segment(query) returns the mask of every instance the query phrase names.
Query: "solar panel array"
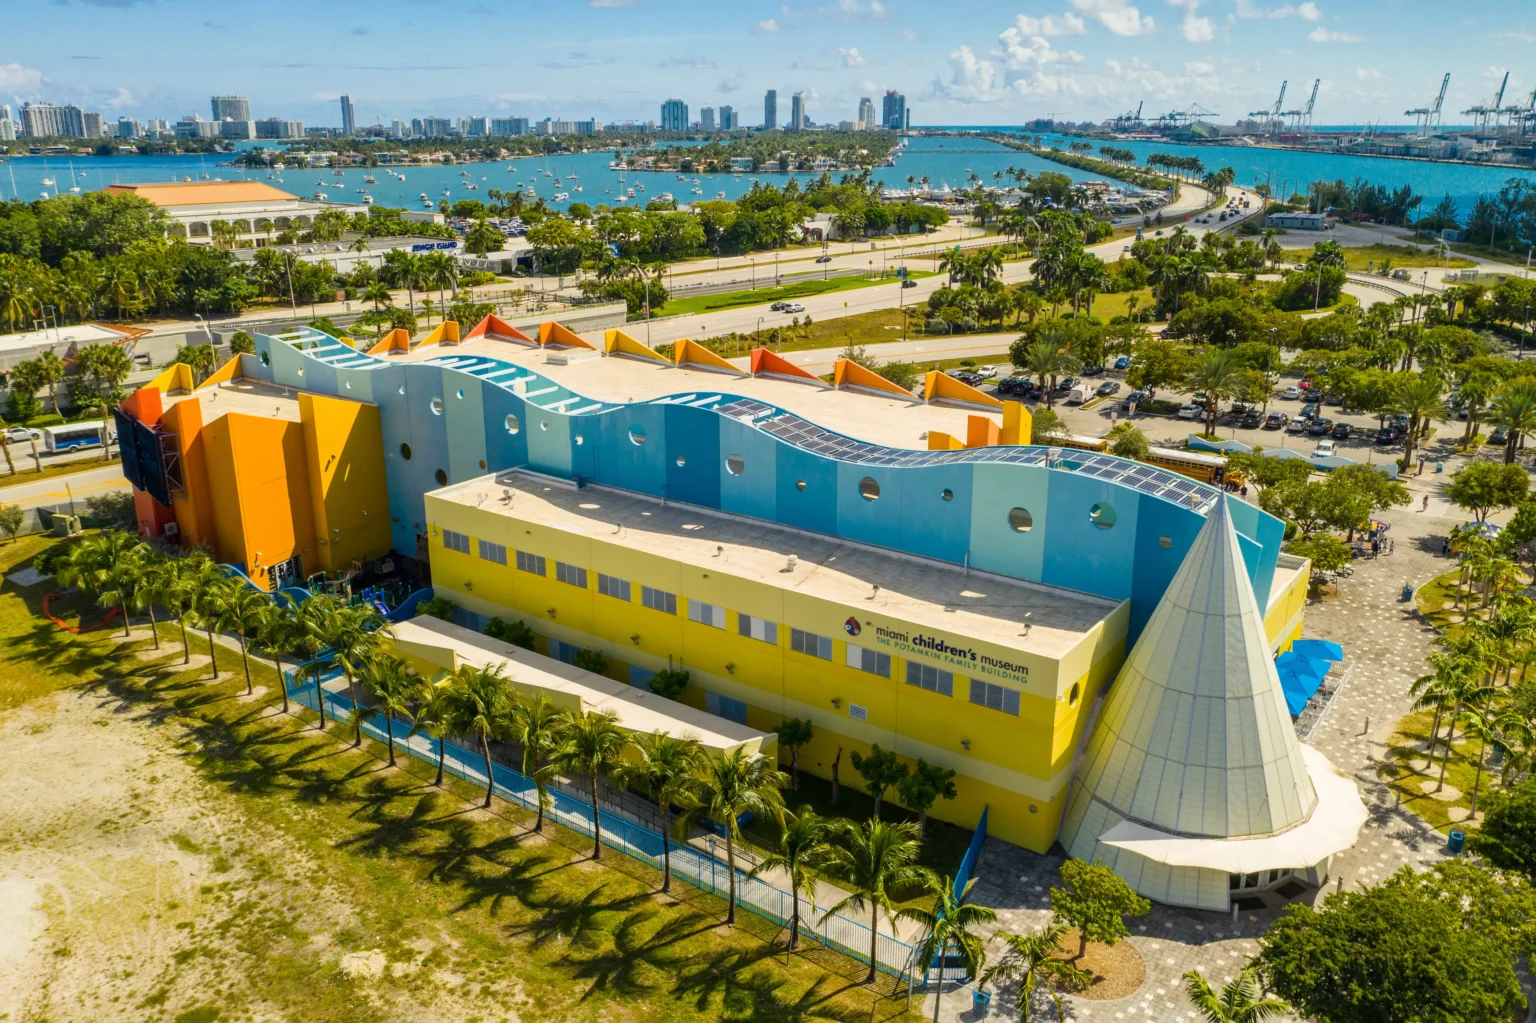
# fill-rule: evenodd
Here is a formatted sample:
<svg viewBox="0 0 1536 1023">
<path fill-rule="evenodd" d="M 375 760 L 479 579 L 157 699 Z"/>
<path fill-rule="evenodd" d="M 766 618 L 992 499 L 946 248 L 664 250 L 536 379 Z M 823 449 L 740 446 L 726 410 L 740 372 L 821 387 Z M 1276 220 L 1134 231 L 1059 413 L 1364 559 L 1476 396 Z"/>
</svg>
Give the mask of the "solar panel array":
<svg viewBox="0 0 1536 1023">
<path fill-rule="evenodd" d="M 715 407 L 715 411 L 754 426 L 798 448 L 824 456 L 858 464 L 901 468 L 972 462 L 994 462 L 1053 467 L 1124 485 L 1195 510 L 1204 511 L 1217 495 L 1214 489 L 1162 468 L 1098 453 L 1040 446 L 994 447 L 928 451 L 893 447 L 864 442 L 825 429 L 798 416 L 752 399 L 737 398 Z"/>
</svg>

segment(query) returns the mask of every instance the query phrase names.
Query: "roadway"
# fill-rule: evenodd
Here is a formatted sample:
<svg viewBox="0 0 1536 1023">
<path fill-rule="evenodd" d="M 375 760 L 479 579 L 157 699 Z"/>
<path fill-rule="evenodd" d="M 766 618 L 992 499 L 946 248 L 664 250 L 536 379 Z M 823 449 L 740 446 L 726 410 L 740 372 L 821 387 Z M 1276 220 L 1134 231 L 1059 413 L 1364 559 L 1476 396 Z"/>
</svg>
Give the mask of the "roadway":
<svg viewBox="0 0 1536 1023">
<path fill-rule="evenodd" d="M 0 504 L 18 505 L 24 509 L 68 503 L 72 498 L 83 513 L 85 498 L 129 489 L 129 484 L 121 471 L 120 463 L 115 459 L 110 462 L 103 462 L 100 468 L 83 470 L 77 473 L 44 479 L 34 482 L 23 482 L 0 486 Z M 95 457 L 100 459 L 100 452 L 95 452 Z"/>
</svg>

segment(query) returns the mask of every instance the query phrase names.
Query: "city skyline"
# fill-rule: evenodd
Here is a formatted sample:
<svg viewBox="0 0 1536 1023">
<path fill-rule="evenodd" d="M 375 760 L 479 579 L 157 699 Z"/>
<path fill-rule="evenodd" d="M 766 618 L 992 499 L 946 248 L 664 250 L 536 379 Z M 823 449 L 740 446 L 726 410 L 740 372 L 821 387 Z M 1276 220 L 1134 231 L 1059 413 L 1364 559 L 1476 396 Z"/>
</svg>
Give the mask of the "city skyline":
<svg viewBox="0 0 1536 1023">
<path fill-rule="evenodd" d="M 1509 94 L 1523 99 L 1536 83 L 1536 17 L 1510 0 L 1493 0 L 1458 16 L 1447 42 L 1427 43 L 1413 13 L 1444 17 L 1420 0 L 1280 3 L 1268 0 L 1065 0 L 1020 14 L 1016 6 L 980 0 L 962 18 L 930 19 L 909 0 L 842 0 L 825 8 L 749 3 L 720 18 L 720 10 L 687 0 L 599 0 L 561 11 L 516 11 L 508 4 L 387 0 L 364 11 L 323 12 L 279 0 L 259 17 L 228 10 L 200 23 L 167 5 L 131 0 L 77 0 L 8 11 L 9 42 L 0 42 L 0 100 L 15 109 L 28 100 L 100 110 L 104 120 L 170 118 L 207 110 L 210 94 L 248 96 L 255 119 L 277 117 L 340 128 L 340 95 L 353 96 L 358 127 L 421 116 L 517 116 L 648 122 L 667 97 L 681 97 L 693 108 L 754 105 L 767 88 L 803 93 L 806 116 L 818 125 L 856 118 L 859 99 L 897 88 L 922 115 L 913 125 L 1013 123 L 1053 114 L 1067 120 L 1103 119 L 1145 103 L 1148 113 L 1199 103 L 1229 122 L 1270 105 L 1283 79 L 1295 86 L 1320 77 L 1319 123 L 1403 123 L 1402 110 L 1428 101 L 1447 70 L 1453 75 L 1445 106 L 1458 111 L 1491 97 L 1505 69 L 1511 71 Z M 537 34 L 543 41 L 527 75 L 510 80 L 497 73 L 505 65 L 425 53 L 419 39 L 447 22 L 487 33 Z M 133 56 L 170 41 L 178 60 L 147 63 Z M 23 40 L 70 39 L 67 47 L 43 54 Z M 338 39 L 355 41 L 356 60 L 337 59 Z M 647 34 L 663 23 L 690 26 L 682 35 Z M 310 28 L 296 36 L 283 27 L 290 12 Z M 229 39 L 243 39 L 234 52 L 257 55 L 231 59 Z M 484 82 L 484 92 L 465 92 L 464 81 Z M 71 7 L 92 6 L 88 20 Z"/>
</svg>

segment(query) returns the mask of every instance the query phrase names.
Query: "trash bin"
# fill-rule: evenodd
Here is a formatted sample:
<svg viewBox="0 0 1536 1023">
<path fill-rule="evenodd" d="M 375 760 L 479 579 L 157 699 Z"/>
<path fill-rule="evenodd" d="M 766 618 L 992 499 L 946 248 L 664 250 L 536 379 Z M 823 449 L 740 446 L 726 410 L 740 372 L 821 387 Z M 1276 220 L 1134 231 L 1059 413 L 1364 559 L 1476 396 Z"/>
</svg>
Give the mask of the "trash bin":
<svg viewBox="0 0 1536 1023">
<path fill-rule="evenodd" d="M 1402 590 L 1401 595 L 1401 600 L 1404 602 L 1408 602 L 1412 601 L 1414 594 L 1414 588 L 1410 585 L 1405 585 Z"/>
<path fill-rule="evenodd" d="M 973 991 L 973 1011 L 978 1013 L 985 1014 L 989 1012 L 992 996 L 990 992 L 980 989 Z"/>
<path fill-rule="evenodd" d="M 1437 461 L 1436 468 L 1436 473 L 1443 473 L 1444 469 L 1444 461 Z"/>
<path fill-rule="evenodd" d="M 1453 854 L 1457 854 L 1463 851 L 1465 843 L 1465 833 L 1460 830 L 1453 829 L 1448 833 L 1447 852 Z"/>
</svg>

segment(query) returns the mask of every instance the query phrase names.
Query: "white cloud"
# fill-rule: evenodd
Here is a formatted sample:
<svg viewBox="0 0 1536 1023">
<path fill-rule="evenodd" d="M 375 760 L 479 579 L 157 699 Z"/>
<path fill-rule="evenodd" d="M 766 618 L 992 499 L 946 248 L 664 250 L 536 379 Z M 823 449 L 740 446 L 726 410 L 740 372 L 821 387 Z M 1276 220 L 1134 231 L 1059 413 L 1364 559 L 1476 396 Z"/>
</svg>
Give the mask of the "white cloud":
<svg viewBox="0 0 1536 1023">
<path fill-rule="evenodd" d="M 1209 62 L 1187 62 L 1181 74 L 1170 74 L 1137 58 L 1128 61 L 1111 60 L 1105 61 L 1105 84 L 1101 91 L 1103 99 L 1119 102 L 1129 102 L 1144 97 L 1186 105 L 1191 97 L 1218 97 L 1225 91 L 1222 82 Z"/>
<path fill-rule="evenodd" d="M 1311 41 L 1317 43 L 1350 43 L 1364 41 L 1362 37 L 1346 33 L 1333 31 L 1320 26 L 1308 34 L 1307 38 Z"/>
<path fill-rule="evenodd" d="M 716 91 L 723 93 L 728 93 L 736 91 L 741 88 L 742 84 L 741 76 L 739 72 L 732 72 L 716 86 Z"/>
<path fill-rule="evenodd" d="M 860 67 L 868 61 L 856 48 L 839 48 L 833 51 L 832 55 L 838 58 L 845 68 Z"/>
<path fill-rule="evenodd" d="M 1047 15 L 1041 19 L 1022 14 L 1017 16 L 1015 26 L 1018 33 L 1025 36 L 1054 37 L 1083 34 L 1085 30 L 1085 24 L 1082 19 L 1069 12 L 1065 12 L 1061 15 Z"/>
<path fill-rule="evenodd" d="M 1187 62 L 1184 67 L 1185 75 L 1205 77 L 1216 75 L 1216 68 L 1214 64 L 1204 61 L 1197 61 L 1195 62 Z"/>
<path fill-rule="evenodd" d="M 1207 43 L 1213 41 L 1215 25 L 1210 19 L 1196 14 L 1202 0 L 1169 0 L 1170 6 L 1181 7 L 1184 11 L 1180 24 L 1180 31 L 1185 40 L 1192 43 Z"/>
<path fill-rule="evenodd" d="M 0 64 L 0 89 L 30 92 L 40 89 L 44 80 L 41 70 L 25 67 L 19 63 Z"/>
<path fill-rule="evenodd" d="M 1488 38 L 1508 40 L 1526 43 L 1536 43 L 1536 33 L 1524 31 L 1502 31 L 1488 34 Z"/>
<path fill-rule="evenodd" d="M 903 41 L 910 42 L 918 42 L 921 38 L 920 34 L 911 29 L 905 29 L 900 33 L 900 37 Z"/>
<path fill-rule="evenodd" d="M 1251 0 L 1236 0 L 1235 13 L 1237 17 L 1248 19 L 1280 19 L 1294 17 L 1310 22 L 1315 22 L 1321 19 L 1321 13 L 1316 4 L 1310 0 L 1299 5 L 1287 4 L 1272 8 L 1260 8 Z"/>
<path fill-rule="evenodd" d="M 948 56 L 951 66 L 951 76 L 948 84 L 936 78 L 933 83 L 933 95 L 963 102 L 983 102 L 994 101 L 1003 97 L 1002 76 L 992 62 L 977 56 L 968 45 L 961 45 L 958 49 L 951 51 Z"/>
<path fill-rule="evenodd" d="M 1032 66 L 1037 68 L 1048 64 L 1067 63 L 1081 63 L 1085 58 L 1074 50 L 1056 51 L 1043 35 L 1029 34 L 1025 30 L 1026 22 L 1035 20 L 1020 16 L 1016 24 L 1000 33 L 999 40 L 1001 47 L 999 54 L 1005 58 L 1005 64 L 1008 69 L 1018 71 Z"/>
<path fill-rule="evenodd" d="M 1133 6 L 1126 0 L 1071 0 L 1075 9 L 1094 18 L 1104 27 L 1114 34 L 1121 36 L 1138 36 L 1152 33 L 1155 29 L 1154 19 L 1149 16 L 1143 16 L 1137 7 Z"/>
<path fill-rule="evenodd" d="M 679 67 L 706 70 L 713 70 L 718 66 L 706 58 L 700 57 L 670 57 L 658 62 L 658 67 Z"/>
<path fill-rule="evenodd" d="M 1391 80 L 1379 70 L 1375 68 L 1357 67 L 1356 72 L 1356 76 L 1357 80 Z"/>
<path fill-rule="evenodd" d="M 757 22 L 753 27 L 753 31 L 759 33 L 778 33 L 781 29 L 776 19 L 768 18 Z"/>
<path fill-rule="evenodd" d="M 120 110 L 132 107 L 140 103 L 127 88 L 118 85 L 112 97 L 102 101 L 102 105 L 109 109 Z"/>
</svg>

